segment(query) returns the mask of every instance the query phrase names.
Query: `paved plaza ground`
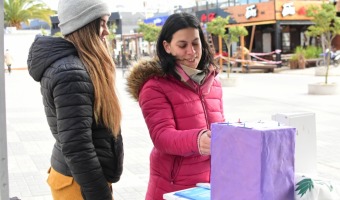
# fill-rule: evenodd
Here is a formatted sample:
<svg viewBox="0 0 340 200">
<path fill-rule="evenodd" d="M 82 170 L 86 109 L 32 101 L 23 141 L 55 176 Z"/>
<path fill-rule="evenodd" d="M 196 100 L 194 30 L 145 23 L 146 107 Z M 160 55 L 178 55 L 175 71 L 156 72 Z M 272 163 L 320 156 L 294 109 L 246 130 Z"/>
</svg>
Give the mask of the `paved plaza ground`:
<svg viewBox="0 0 340 200">
<path fill-rule="evenodd" d="M 224 87 L 224 109 L 227 120 L 231 121 L 240 119 L 241 121 L 270 120 L 272 115 L 277 113 L 301 111 L 316 113 L 317 149 L 317 167 L 319 177 L 340 182 L 340 95 L 307 95 L 307 83 L 322 82 L 325 78 L 314 76 L 312 68 L 303 70 L 291 70 L 275 73 L 231 74 L 241 79 L 241 83 L 235 87 Z M 52 200 L 46 181 L 53 139 L 49 131 L 42 106 L 39 84 L 31 79 L 26 70 L 14 70 L 11 74 L 5 73 L 6 87 L 7 132 L 9 163 L 9 181 L 10 197 L 16 196 L 24 200 Z M 146 192 L 149 168 L 149 155 L 152 144 L 138 104 L 126 93 L 126 81 L 122 76 L 122 71 L 118 68 L 117 75 L 117 85 L 122 106 L 123 114 L 122 128 L 124 141 L 125 153 L 124 171 L 120 181 L 113 185 L 115 200 L 143 200 Z M 328 80 L 340 83 L 340 76 L 331 76 Z"/>
</svg>

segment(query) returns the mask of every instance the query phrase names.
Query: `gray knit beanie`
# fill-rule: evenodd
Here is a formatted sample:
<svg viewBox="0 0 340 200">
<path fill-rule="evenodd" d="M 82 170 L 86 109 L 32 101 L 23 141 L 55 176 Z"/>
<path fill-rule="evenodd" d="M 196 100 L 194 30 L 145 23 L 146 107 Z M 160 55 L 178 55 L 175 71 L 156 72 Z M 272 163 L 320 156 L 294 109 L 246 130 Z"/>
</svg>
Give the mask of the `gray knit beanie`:
<svg viewBox="0 0 340 200">
<path fill-rule="evenodd" d="M 93 21 L 97 19 L 106 15 L 111 15 L 108 4 L 105 0 L 59 0 L 58 11 L 59 26 L 62 34 L 65 35 L 69 34 L 75 31 Z"/>
</svg>

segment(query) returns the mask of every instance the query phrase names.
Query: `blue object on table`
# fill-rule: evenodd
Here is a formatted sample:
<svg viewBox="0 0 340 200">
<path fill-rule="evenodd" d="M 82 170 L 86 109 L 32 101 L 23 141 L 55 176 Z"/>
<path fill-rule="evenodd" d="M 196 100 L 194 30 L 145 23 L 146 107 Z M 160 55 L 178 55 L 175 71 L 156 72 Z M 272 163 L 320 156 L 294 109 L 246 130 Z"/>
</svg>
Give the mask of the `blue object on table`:
<svg viewBox="0 0 340 200">
<path fill-rule="evenodd" d="M 210 200 L 210 190 L 206 188 L 200 187 L 195 187 L 186 190 L 182 190 L 175 193 L 174 194 L 174 195 L 188 199 L 193 200 Z"/>
</svg>

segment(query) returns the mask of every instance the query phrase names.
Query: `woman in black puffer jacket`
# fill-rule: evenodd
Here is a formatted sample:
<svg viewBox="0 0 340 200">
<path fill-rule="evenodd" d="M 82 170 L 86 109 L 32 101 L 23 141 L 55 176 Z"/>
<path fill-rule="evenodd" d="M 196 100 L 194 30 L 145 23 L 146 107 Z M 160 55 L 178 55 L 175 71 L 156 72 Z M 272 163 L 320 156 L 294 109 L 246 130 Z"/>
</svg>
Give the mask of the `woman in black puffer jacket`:
<svg viewBox="0 0 340 200">
<path fill-rule="evenodd" d="M 115 67 L 106 45 L 105 37 L 108 33 L 107 22 L 111 12 L 104 0 L 72 0 L 60 0 L 58 14 L 61 31 L 65 38 L 61 38 L 42 36 L 36 38 L 31 47 L 28 58 L 28 67 L 30 75 L 41 84 L 41 91 L 47 119 L 51 131 L 55 139 L 54 147 L 52 152 L 50 173 L 47 181 L 50 186 L 54 199 L 70 199 L 112 200 L 111 184 L 119 181 L 123 167 L 123 143 L 120 129 L 121 117 L 121 110 L 115 88 Z"/>
</svg>

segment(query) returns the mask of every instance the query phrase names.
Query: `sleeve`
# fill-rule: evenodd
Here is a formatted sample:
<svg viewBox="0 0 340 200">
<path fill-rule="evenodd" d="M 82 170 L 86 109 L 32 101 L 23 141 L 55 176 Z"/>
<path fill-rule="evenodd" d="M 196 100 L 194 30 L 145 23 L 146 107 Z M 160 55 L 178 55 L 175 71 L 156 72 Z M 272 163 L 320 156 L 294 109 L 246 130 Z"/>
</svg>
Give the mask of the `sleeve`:
<svg viewBox="0 0 340 200">
<path fill-rule="evenodd" d="M 52 81 L 52 87 L 54 101 L 56 108 L 57 119 L 58 137 L 61 144 L 62 152 L 66 162 L 75 180 L 81 187 L 82 193 L 85 199 L 112 199 L 111 191 L 105 177 L 97 156 L 92 139 L 93 108 L 94 96 L 93 85 L 86 71 L 77 69 L 78 70 L 70 70 L 56 73 Z"/>
<path fill-rule="evenodd" d="M 144 85 L 140 93 L 139 98 L 139 103 L 146 123 L 148 128 L 151 139 L 155 147 L 161 152 L 173 155 L 183 156 L 200 155 L 197 143 L 198 136 L 202 129 L 178 130 L 176 128 L 176 119 L 175 119 L 172 106 L 167 97 L 164 91 L 158 85 L 156 81 L 151 79 Z"/>
</svg>

